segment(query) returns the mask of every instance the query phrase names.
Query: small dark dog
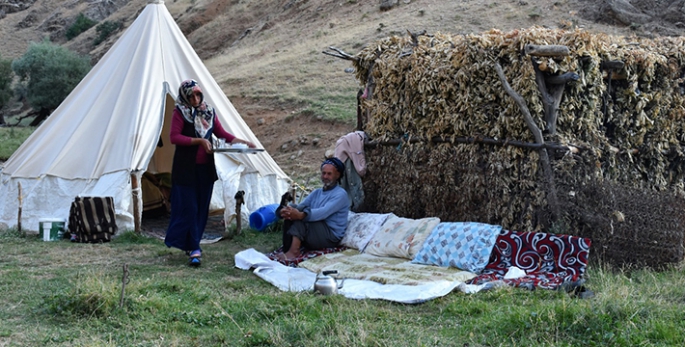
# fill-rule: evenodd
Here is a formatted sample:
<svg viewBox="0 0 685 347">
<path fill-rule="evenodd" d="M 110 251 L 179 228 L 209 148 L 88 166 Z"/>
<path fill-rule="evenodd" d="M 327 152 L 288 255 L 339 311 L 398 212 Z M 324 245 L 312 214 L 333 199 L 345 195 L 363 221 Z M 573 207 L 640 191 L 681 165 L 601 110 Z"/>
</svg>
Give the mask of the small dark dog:
<svg viewBox="0 0 685 347">
<path fill-rule="evenodd" d="M 286 192 L 286 193 L 282 195 L 281 200 L 279 207 L 279 209 L 284 207 L 287 206 L 288 202 L 294 202 L 294 198 L 291 194 L 290 192 Z"/>
<path fill-rule="evenodd" d="M 244 198 L 245 192 L 241 190 L 236 193 L 234 197 L 237 202 L 236 206 L 237 205 L 244 204 Z"/>
</svg>

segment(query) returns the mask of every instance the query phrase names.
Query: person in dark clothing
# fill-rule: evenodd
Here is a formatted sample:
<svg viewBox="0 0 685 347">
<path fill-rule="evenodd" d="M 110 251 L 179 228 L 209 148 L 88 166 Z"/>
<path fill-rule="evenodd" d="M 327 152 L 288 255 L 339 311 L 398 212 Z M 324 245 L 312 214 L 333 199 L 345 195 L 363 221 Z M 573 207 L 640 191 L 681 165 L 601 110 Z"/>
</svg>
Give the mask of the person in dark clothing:
<svg viewBox="0 0 685 347">
<path fill-rule="evenodd" d="M 166 232 L 165 243 L 168 247 L 174 247 L 185 251 L 189 257 L 189 266 L 200 266 L 202 253 L 200 243 L 207 222 L 211 197 L 214 183 L 218 178 L 213 158 L 212 134 L 219 138 L 224 138 L 228 144 L 242 143 L 251 148 L 255 148 L 255 143 L 238 138 L 224 130 L 216 115 L 214 108 L 205 102 L 200 86 L 193 80 L 187 80 L 181 83 L 172 117 L 170 133 L 170 142 L 176 146 L 172 167 L 171 210 L 170 222 Z"/>
</svg>

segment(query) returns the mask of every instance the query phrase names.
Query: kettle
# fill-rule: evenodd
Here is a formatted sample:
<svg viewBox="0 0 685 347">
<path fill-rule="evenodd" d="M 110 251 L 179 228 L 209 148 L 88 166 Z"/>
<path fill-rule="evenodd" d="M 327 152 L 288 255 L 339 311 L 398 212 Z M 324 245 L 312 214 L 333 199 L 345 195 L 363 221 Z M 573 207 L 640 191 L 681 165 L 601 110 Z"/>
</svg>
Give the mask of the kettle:
<svg viewBox="0 0 685 347">
<path fill-rule="evenodd" d="M 317 275 L 314 285 L 314 291 L 325 295 L 337 294 L 338 290 L 342 288 L 344 279 L 339 282 L 338 284 L 337 279 L 329 275 L 335 274 L 339 274 L 337 270 L 330 270 L 326 271 L 322 271 L 322 273 Z"/>
</svg>

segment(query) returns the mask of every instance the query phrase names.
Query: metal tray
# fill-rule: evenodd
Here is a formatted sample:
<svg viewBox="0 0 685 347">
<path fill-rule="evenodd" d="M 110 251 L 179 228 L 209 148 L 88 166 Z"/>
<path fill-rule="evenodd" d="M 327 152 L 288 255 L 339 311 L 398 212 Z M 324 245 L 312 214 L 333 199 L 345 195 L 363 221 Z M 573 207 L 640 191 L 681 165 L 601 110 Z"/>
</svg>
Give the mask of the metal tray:
<svg viewBox="0 0 685 347">
<path fill-rule="evenodd" d="M 254 153 L 263 152 L 264 150 L 265 149 L 251 148 L 214 148 L 213 151 L 219 153 Z"/>
</svg>

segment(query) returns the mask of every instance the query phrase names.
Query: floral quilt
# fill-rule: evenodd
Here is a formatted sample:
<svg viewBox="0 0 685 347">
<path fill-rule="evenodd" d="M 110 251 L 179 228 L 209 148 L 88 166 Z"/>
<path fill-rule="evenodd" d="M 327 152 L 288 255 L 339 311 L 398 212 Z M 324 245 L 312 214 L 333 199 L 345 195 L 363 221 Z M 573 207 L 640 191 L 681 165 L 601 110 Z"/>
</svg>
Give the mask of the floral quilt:
<svg viewBox="0 0 685 347">
<path fill-rule="evenodd" d="M 591 243 L 591 239 L 565 235 L 528 232 L 516 232 L 503 230 L 498 237 L 488 263 L 482 273 L 468 282 L 472 284 L 481 284 L 493 281 L 500 280 L 514 287 L 523 287 L 529 289 L 541 288 L 548 289 L 558 289 L 562 284 L 567 283 L 571 284 L 582 280 L 587 267 Z M 510 279 L 505 279 L 505 274 L 513 265 L 526 272 L 526 276 Z"/>
</svg>

